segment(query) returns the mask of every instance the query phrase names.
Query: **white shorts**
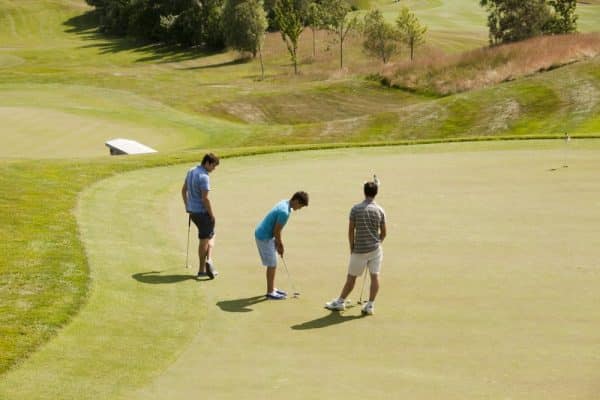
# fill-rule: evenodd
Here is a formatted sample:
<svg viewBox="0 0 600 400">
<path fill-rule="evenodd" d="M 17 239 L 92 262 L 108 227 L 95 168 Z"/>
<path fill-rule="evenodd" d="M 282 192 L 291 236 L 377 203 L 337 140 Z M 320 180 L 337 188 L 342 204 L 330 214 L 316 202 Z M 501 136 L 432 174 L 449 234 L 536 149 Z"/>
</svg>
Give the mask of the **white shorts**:
<svg viewBox="0 0 600 400">
<path fill-rule="evenodd" d="M 274 237 L 270 239 L 266 240 L 255 239 L 256 241 L 257 247 L 263 266 L 268 267 L 277 267 L 277 255 L 275 246 L 275 242 Z"/>
<path fill-rule="evenodd" d="M 354 276 L 358 276 L 362 275 L 365 268 L 368 268 L 371 274 L 379 274 L 383 257 L 383 251 L 381 246 L 375 250 L 371 252 L 367 253 L 351 253 L 348 270 L 348 274 Z"/>
</svg>

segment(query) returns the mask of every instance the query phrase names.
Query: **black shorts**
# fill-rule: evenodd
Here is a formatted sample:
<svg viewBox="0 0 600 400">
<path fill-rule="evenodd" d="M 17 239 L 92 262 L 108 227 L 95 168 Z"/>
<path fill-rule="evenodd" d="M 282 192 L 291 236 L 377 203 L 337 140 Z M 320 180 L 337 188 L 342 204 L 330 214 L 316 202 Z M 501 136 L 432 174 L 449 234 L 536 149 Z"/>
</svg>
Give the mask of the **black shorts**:
<svg viewBox="0 0 600 400">
<path fill-rule="evenodd" d="M 190 217 L 198 229 L 198 239 L 211 239 L 214 235 L 214 220 L 211 219 L 208 213 L 190 213 Z"/>
</svg>

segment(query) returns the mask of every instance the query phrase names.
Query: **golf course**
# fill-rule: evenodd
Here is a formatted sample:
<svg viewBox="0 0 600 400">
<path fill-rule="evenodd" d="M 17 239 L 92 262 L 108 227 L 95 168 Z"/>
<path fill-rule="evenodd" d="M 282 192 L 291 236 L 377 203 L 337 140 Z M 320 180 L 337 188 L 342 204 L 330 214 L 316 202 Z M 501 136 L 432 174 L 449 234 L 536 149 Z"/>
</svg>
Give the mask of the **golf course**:
<svg viewBox="0 0 600 400">
<path fill-rule="evenodd" d="M 363 53 L 359 36 L 349 37 L 342 71 L 327 32 L 317 32 L 318 54 L 311 58 L 312 36 L 307 28 L 300 43 L 300 74 L 294 75 L 285 46 L 277 32 L 266 33 L 264 48 L 266 77 L 262 80 L 256 60 L 241 60 L 235 51 L 209 52 L 156 45 L 100 33 L 92 8 L 83 0 L 0 0 L 0 241 L 0 400 L 61 399 L 257 399 L 280 397 L 295 399 L 596 399 L 600 392 L 600 120 L 600 3 L 578 3 L 578 56 L 510 79 L 446 93 L 435 93 L 436 82 L 414 89 L 380 83 L 387 70 Z M 323 305 L 340 294 L 348 269 L 348 218 L 351 206 L 364 200 L 363 186 L 375 173 L 381 181 L 376 201 L 385 209 L 387 231 L 375 315 L 363 315 L 359 301 L 368 297 L 369 277 L 358 277 L 344 312 L 328 311 Z M 427 45 L 416 52 L 422 58 L 444 51 L 444 62 L 487 45 L 486 13 L 477 1 L 404 1 L 428 28 Z M 210 197 L 216 217 L 214 263 L 219 275 L 213 280 L 197 277 L 197 227 L 189 226 L 180 191 L 187 172 L 212 151 L 222 159 L 211 177 Z M 300 189 L 310 193 L 310 206 L 293 212 L 283 232 L 285 268 L 280 257 L 275 284 L 291 294 L 285 301 L 265 298 L 265 271 L 255 245 L 254 228 L 274 205 Z M 133 139 L 159 150 L 153 155 L 110 156 L 103 142 L 118 137 Z M 401 5 L 376 0 L 366 7 L 379 7 L 387 20 L 393 21 Z M 457 80 L 470 80 L 458 61 L 452 71 Z"/>
</svg>

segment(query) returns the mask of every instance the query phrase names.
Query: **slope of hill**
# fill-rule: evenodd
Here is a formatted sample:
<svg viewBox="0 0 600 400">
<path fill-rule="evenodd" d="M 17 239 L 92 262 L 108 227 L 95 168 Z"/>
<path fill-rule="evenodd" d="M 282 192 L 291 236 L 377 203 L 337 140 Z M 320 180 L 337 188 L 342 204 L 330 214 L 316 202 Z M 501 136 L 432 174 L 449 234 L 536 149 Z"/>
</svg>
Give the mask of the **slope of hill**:
<svg viewBox="0 0 600 400">
<path fill-rule="evenodd" d="M 380 67 L 361 53 L 359 38 L 351 38 L 346 49 L 347 68 L 340 73 L 337 64 L 337 51 L 324 32 L 319 32 L 317 56 L 312 59 L 310 31 L 305 32 L 300 50 L 302 61 L 299 76 L 292 76 L 285 47 L 278 34 L 270 34 L 265 45 L 267 80 L 256 81 L 259 69 L 255 62 L 238 62 L 236 53 L 206 54 L 194 51 L 184 52 L 158 46 L 141 46 L 126 39 L 109 39 L 98 34 L 84 1 L 35 1 L 19 2 L 2 0 L 0 30 L 3 46 L 0 52 L 0 113 L 9 123 L 0 128 L 0 157 L 86 157 L 107 154 L 102 142 L 115 137 L 127 136 L 166 152 L 204 146 L 229 146 L 262 143 L 265 138 L 280 143 L 300 143 L 442 137 L 449 135 L 485 134 L 477 124 L 471 126 L 473 112 L 483 121 L 488 109 L 477 107 L 460 116 L 461 109 L 426 96 L 383 89 L 374 84 L 362 81 L 361 75 L 379 71 Z M 462 48 L 472 48 L 486 41 L 481 8 L 474 2 L 462 0 L 458 2 L 409 2 L 442 40 L 462 42 Z M 424 124 L 421 120 L 434 107 L 442 120 L 440 124 Z M 450 115 L 464 130 L 446 130 L 443 115 Z M 518 91 L 511 94 L 504 87 L 500 96 L 489 91 L 486 96 L 518 98 Z M 525 115 L 528 107 L 522 106 L 517 117 L 533 121 L 537 115 Z M 383 6 L 391 17 L 399 4 Z M 552 134 L 556 132 L 534 128 L 530 134 Z M 597 14 L 600 7 L 586 6 L 590 17 Z M 493 134 L 512 134 L 510 123 L 505 130 L 494 130 Z M 464 36 L 478 38 L 475 42 L 463 41 Z M 441 43 L 432 33 L 431 44 Z M 573 133 L 587 134 L 588 128 Z M 587 17 L 581 16 L 581 23 L 585 25 Z M 462 101 L 470 102 L 468 94 Z M 566 121 L 570 127 L 578 124 Z"/>
</svg>

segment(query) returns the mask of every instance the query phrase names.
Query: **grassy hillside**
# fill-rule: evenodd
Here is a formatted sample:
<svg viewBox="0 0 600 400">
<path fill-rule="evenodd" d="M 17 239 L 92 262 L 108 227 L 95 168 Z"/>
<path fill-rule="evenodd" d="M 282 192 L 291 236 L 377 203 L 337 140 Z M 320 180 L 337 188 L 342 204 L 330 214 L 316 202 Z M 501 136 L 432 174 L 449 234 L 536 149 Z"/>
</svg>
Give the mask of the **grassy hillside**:
<svg viewBox="0 0 600 400">
<path fill-rule="evenodd" d="M 300 50 L 300 76 L 293 76 L 284 44 L 278 34 L 269 34 L 265 47 L 267 81 L 257 82 L 259 70 L 257 62 L 239 62 L 237 53 L 206 54 L 194 51 L 186 52 L 158 46 L 143 46 L 126 39 L 109 39 L 97 33 L 95 22 L 83 1 L 0 1 L 0 39 L 0 116 L 9 122 L 0 127 L 0 157 L 87 157 L 108 154 L 102 142 L 115 137 L 128 137 L 139 140 L 161 151 L 174 151 L 211 145 L 220 147 L 258 144 L 268 140 L 280 143 L 298 143 L 401 139 L 439 137 L 451 135 L 482 134 L 478 125 L 471 125 L 471 114 L 477 114 L 482 119 L 496 117 L 489 110 L 466 98 L 476 109 L 464 110 L 448 107 L 447 102 L 416 94 L 382 89 L 376 84 L 363 81 L 362 76 L 381 71 L 381 66 L 363 54 L 358 37 L 350 38 L 346 50 L 347 69 L 339 72 L 337 48 L 325 32 L 318 32 L 316 57 L 312 57 L 310 30 L 305 32 Z M 429 44 L 451 51 L 471 49 L 486 42 L 485 14 L 475 1 L 455 1 L 407 2 L 430 28 Z M 464 131 L 448 130 L 446 124 L 422 124 L 422 118 L 434 106 L 440 116 L 449 115 L 465 127 Z M 600 7 L 588 5 L 581 17 L 581 26 L 598 15 Z M 389 18 L 393 18 L 402 3 L 380 3 Z M 534 121 L 543 115 L 524 115 L 522 107 L 518 117 Z M 529 126 L 531 134 L 555 133 Z M 503 135 L 517 132 L 508 127 L 494 132 Z M 587 126 L 572 133 L 589 134 Z M 551 91 L 563 92 L 561 87 L 549 87 Z M 517 87 L 510 97 L 520 96 Z M 578 122 L 566 121 L 567 125 L 578 126 Z M 488 97 L 498 97 L 491 88 Z"/>
<path fill-rule="evenodd" d="M 256 62 L 239 62 L 237 53 L 229 52 L 215 54 L 144 45 L 127 40 L 100 36 L 83 0 L 0 0 L 0 145 L 0 239 L 5 246 L 0 265 L 0 305 L 1 309 L 0 372 L 7 369 L 64 325 L 85 299 L 87 280 L 86 259 L 72 212 L 79 192 L 93 182 L 124 170 L 194 160 L 198 154 L 183 151 L 220 147 L 224 154 L 233 154 L 233 146 L 351 142 L 355 143 L 500 135 L 561 135 L 565 131 L 580 135 L 599 134 L 600 77 L 597 59 L 494 87 L 443 98 L 384 88 L 375 82 L 362 79 L 369 74 L 381 71 L 381 66 L 364 56 L 357 38 L 349 39 L 345 69 L 339 72 L 337 50 L 325 32 L 319 32 L 316 58 L 311 56 L 311 34 L 307 30 L 300 47 L 301 74 L 294 77 L 283 43 L 277 33 L 267 36 L 265 50 L 267 80 L 258 82 L 259 67 Z M 472 49 L 485 43 L 488 35 L 479 23 L 484 16 L 476 1 L 410 1 L 430 30 L 429 44 L 451 52 Z M 162 155 L 148 158 L 109 159 L 103 141 L 116 137 L 131 137 L 158 149 Z M 596 5 L 580 6 L 582 29 L 597 29 L 600 7 Z M 381 4 L 392 19 L 398 4 Z M 76 160 L 38 161 L 47 158 L 72 159 Z"/>
</svg>

